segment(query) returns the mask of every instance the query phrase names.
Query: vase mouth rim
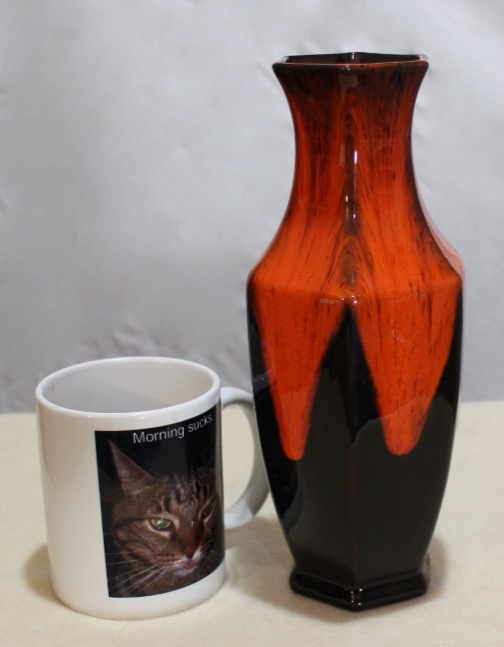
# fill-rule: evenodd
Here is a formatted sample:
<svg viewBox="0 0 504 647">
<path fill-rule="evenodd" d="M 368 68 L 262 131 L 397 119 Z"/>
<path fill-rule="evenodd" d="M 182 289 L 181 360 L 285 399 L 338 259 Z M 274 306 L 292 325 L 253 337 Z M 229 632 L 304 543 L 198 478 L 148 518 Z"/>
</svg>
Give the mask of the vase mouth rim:
<svg viewBox="0 0 504 647">
<path fill-rule="evenodd" d="M 427 63 L 428 59 L 425 55 L 416 55 L 410 54 L 406 55 L 359 52 L 349 52 L 345 53 L 286 56 L 274 65 L 296 65 L 303 66 L 307 65 L 322 66 L 353 67 L 375 65 L 379 66 L 388 65 L 394 65 L 404 63 Z"/>
</svg>

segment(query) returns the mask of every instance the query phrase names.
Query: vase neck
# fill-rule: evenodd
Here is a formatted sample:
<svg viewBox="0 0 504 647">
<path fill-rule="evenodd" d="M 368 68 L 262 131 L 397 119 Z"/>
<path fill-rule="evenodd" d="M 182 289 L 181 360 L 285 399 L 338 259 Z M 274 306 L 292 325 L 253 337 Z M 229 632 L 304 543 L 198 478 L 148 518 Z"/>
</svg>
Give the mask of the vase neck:
<svg viewBox="0 0 504 647">
<path fill-rule="evenodd" d="M 292 113 L 296 136 L 296 169 L 290 207 L 302 206 L 316 210 L 319 215 L 340 216 L 355 220 L 359 219 L 359 195 L 365 192 L 390 193 L 391 200 L 400 193 L 413 192 L 417 203 L 411 152 L 411 129 L 414 106 L 419 88 L 428 66 L 425 57 L 355 54 L 289 57 L 272 67 L 286 94 Z"/>
</svg>

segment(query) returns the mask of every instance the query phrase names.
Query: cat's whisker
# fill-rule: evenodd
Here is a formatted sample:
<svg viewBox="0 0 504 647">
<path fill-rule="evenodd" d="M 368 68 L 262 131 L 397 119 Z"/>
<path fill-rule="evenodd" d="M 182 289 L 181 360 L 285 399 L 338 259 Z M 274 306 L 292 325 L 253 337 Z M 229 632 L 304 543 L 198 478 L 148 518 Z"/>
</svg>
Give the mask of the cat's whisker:
<svg viewBox="0 0 504 647">
<path fill-rule="evenodd" d="M 139 564 L 140 568 L 136 569 L 137 568 L 130 568 L 130 570 L 123 572 L 120 576 L 125 576 L 129 578 L 135 575 L 142 575 L 153 570 L 157 568 L 156 565 L 148 564 L 147 565 L 143 564 L 138 560 L 125 560 L 121 563 L 129 562 L 130 563 L 135 563 Z"/>
<path fill-rule="evenodd" d="M 158 577 L 149 583 L 149 586 L 152 586 L 156 584 L 166 573 L 166 571 L 160 571 Z"/>
<path fill-rule="evenodd" d="M 121 560 L 123 561 L 112 562 L 108 562 L 107 560 L 106 565 L 109 566 L 123 564 L 130 563 L 134 563 L 138 561 L 139 560 Z"/>
<path fill-rule="evenodd" d="M 158 568 L 155 568 L 145 575 L 139 579 L 135 580 L 130 586 L 125 588 L 124 590 L 130 590 L 135 588 L 139 588 L 141 586 L 145 587 L 146 583 L 149 587 L 153 582 L 148 582 L 149 579 L 159 574 Z M 161 575 L 165 574 L 162 571 L 160 574 Z M 156 579 L 152 581 L 157 581 L 157 577 Z"/>
<path fill-rule="evenodd" d="M 122 575 L 122 577 L 126 579 L 122 579 L 111 589 L 110 593 L 115 589 L 120 587 L 122 593 L 136 588 L 143 584 L 147 579 L 153 575 L 157 574 L 157 569 L 151 566 L 141 571 L 132 570 Z M 129 586 L 125 586 L 125 584 L 130 584 Z M 127 597 L 123 595 L 122 597 Z"/>
</svg>

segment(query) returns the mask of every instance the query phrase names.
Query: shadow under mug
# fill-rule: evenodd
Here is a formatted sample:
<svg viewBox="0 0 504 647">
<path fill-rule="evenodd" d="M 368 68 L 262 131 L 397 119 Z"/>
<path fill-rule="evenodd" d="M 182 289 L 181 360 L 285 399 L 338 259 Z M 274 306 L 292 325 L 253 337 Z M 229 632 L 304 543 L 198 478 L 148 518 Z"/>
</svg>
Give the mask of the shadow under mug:
<svg viewBox="0 0 504 647">
<path fill-rule="evenodd" d="M 225 579 L 224 529 L 239 526 L 251 519 L 261 507 L 269 491 L 260 452 L 251 395 L 240 389 L 221 387 L 217 374 L 207 367 L 185 360 L 151 357 L 126 357 L 89 362 L 63 369 L 45 378 L 35 390 L 45 510 L 52 582 L 57 596 L 71 608 L 93 616 L 114 619 L 140 619 L 173 614 L 201 603 L 217 591 Z M 228 511 L 223 509 L 221 442 L 221 408 L 233 404 L 243 405 L 254 434 L 254 460 L 251 478 L 243 495 Z"/>
</svg>

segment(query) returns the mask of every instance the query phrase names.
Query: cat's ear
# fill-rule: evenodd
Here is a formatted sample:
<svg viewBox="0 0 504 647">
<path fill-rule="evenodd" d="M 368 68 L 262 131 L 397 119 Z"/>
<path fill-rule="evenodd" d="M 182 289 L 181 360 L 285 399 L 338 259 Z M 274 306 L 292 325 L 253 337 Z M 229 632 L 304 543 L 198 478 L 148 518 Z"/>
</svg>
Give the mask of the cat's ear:
<svg viewBox="0 0 504 647">
<path fill-rule="evenodd" d="M 124 493 L 127 495 L 132 495 L 138 492 L 147 486 L 150 485 L 153 479 L 133 461 L 122 452 L 113 442 L 109 441 L 109 443 L 119 479 Z"/>
</svg>

